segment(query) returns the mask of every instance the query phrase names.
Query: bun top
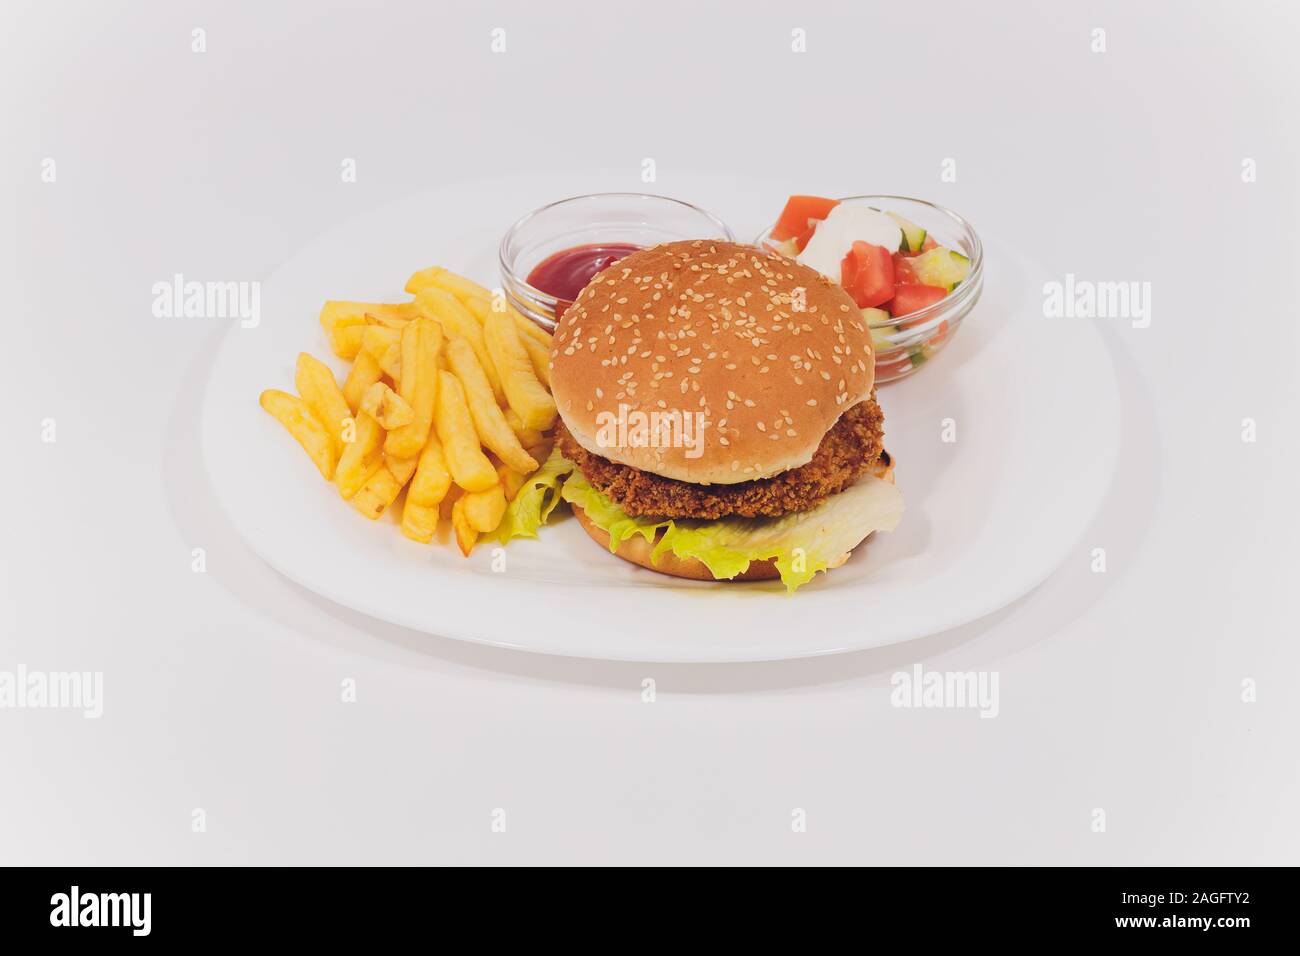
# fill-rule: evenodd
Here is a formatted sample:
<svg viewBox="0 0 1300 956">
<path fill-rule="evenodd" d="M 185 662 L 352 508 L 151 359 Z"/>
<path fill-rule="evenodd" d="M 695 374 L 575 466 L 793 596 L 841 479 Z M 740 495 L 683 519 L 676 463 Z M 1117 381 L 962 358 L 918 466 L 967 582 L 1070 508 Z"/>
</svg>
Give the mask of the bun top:
<svg viewBox="0 0 1300 956">
<path fill-rule="evenodd" d="M 576 441 L 593 454 L 658 475 L 695 483 L 735 483 L 766 477 L 808 463 L 826 433 L 844 411 L 870 395 L 874 380 L 874 360 L 869 329 L 854 301 L 840 288 L 810 267 L 753 246 L 707 240 L 668 243 L 631 254 L 596 275 L 562 317 L 555 332 L 550 364 L 553 394 L 564 423 Z"/>
</svg>

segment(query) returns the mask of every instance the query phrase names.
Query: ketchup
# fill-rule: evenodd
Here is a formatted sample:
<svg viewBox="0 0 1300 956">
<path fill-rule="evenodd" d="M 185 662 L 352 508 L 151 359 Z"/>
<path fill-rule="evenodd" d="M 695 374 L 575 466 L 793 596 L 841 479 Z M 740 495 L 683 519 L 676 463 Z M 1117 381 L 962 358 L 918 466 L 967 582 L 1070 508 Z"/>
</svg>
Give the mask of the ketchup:
<svg viewBox="0 0 1300 956">
<path fill-rule="evenodd" d="M 628 243 L 597 243 L 577 246 L 554 253 L 534 267 L 527 277 L 528 284 L 557 299 L 556 314 L 557 320 L 593 277 L 608 266 L 643 247 Z"/>
</svg>

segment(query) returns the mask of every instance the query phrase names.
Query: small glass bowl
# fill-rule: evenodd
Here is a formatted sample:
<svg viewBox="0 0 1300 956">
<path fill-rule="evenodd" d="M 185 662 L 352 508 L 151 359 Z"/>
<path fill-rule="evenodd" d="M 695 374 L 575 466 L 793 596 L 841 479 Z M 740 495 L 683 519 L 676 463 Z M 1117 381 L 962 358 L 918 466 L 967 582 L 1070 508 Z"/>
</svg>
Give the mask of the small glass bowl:
<svg viewBox="0 0 1300 956">
<path fill-rule="evenodd" d="M 899 380 L 913 373 L 947 344 L 980 297 L 983 281 L 983 261 L 982 244 L 975 230 L 965 219 L 942 206 L 922 200 L 899 196 L 867 195 L 843 198 L 840 202 L 863 204 L 884 211 L 895 212 L 924 229 L 940 245 L 961 253 L 970 259 L 971 269 L 968 277 L 940 301 L 906 316 L 900 322 L 872 322 L 876 383 L 881 384 Z M 767 248 L 774 246 L 770 227 L 755 240 L 755 244 Z"/>
<path fill-rule="evenodd" d="M 520 219 L 507 231 L 501 242 L 499 260 L 505 296 L 516 309 L 547 330 L 553 330 L 561 307 L 568 304 L 528 284 L 527 276 L 540 262 L 559 251 L 586 244 L 628 243 L 646 247 L 677 240 L 702 239 L 735 240 L 731 230 L 719 218 L 689 203 L 657 195 L 634 193 L 599 193 L 561 200 L 539 208 Z"/>
</svg>

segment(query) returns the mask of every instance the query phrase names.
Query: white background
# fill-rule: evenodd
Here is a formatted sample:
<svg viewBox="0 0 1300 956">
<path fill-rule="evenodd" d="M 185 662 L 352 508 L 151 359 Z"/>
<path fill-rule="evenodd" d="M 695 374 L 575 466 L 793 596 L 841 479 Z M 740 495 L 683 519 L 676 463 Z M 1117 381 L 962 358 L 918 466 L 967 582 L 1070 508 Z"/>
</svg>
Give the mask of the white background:
<svg viewBox="0 0 1300 956">
<path fill-rule="evenodd" d="M 1295 4 L 973 4 L 921 4 L 521 4 L 11 3 L 0 14 L 3 330 L 0 669 L 103 670 L 106 712 L 98 722 L 68 711 L 0 710 L 0 863 L 1297 863 L 1298 754 L 1296 336 L 1298 27 Z M 959 630 L 880 651 L 786 664 L 700 667 L 583 662 L 494 651 L 381 625 L 297 589 L 258 562 L 230 529 L 204 482 L 195 427 L 206 362 L 223 322 L 153 318 L 151 284 L 179 272 L 196 279 L 257 280 L 331 224 L 438 183 L 529 170 L 622 170 L 636 190 L 643 157 L 655 158 L 662 193 L 681 169 L 783 178 L 790 191 L 888 192 L 929 197 L 961 211 L 986 232 L 1020 242 L 1059 276 L 1153 283 L 1152 327 L 1107 323 L 1125 412 L 1120 478 L 1077 554 L 1039 589 L 1003 612 Z M 1001 715 L 892 709 L 889 676 L 913 665 L 1000 673 Z M 536 626 L 563 626 L 565 594 L 558 590 Z M 1091 548 L 1107 548 L 1107 574 L 1089 571 Z M 358 183 L 339 181 L 343 158 L 357 159 Z M 507 53 L 490 53 L 492 28 L 506 29 Z M 206 548 L 208 573 L 191 572 L 193 547 Z M 193 28 L 207 29 L 207 53 L 190 52 Z M 339 702 L 344 678 L 357 681 L 358 703 Z M 957 160 L 957 183 L 939 181 L 944 157 Z M 790 52 L 792 29 L 807 30 L 807 53 Z M 39 441 L 44 418 L 57 420 L 57 443 Z M 190 832 L 193 808 L 207 811 L 207 833 Z M 1107 53 L 1090 52 L 1094 27 L 1106 29 Z M 791 832 L 792 809 L 807 810 L 807 833 Z M 507 832 L 490 832 L 492 809 L 506 809 Z M 1241 442 L 1245 417 L 1258 421 L 1258 442 Z M 1258 182 L 1242 182 L 1242 159 L 1257 161 Z M 657 681 L 657 703 L 641 703 L 645 677 Z M 1107 832 L 1091 832 L 1093 808 L 1105 808 Z M 1245 678 L 1258 682 L 1258 702 L 1241 702 Z M 57 182 L 40 181 L 43 159 L 56 160 Z"/>
</svg>

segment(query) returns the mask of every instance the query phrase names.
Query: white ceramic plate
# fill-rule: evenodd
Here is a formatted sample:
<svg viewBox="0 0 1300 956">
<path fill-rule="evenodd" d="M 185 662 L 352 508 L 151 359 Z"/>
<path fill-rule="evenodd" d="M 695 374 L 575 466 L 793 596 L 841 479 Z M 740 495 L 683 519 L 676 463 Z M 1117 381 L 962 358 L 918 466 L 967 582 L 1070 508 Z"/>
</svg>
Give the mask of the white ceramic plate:
<svg viewBox="0 0 1300 956">
<path fill-rule="evenodd" d="M 323 235 L 263 283 L 261 326 L 231 329 L 216 358 L 203 409 L 204 453 L 217 496 L 241 534 L 271 567 L 321 596 L 376 618 L 442 636 L 553 654 L 610 659 L 701 662 L 780 659 L 834 653 L 894 643 L 958 626 L 1003 607 L 1041 582 L 1072 550 L 1102 501 L 1115 465 L 1120 423 L 1112 363 L 1094 328 L 1043 319 L 1032 268 L 995 237 L 984 236 L 987 259 L 984 296 L 944 352 L 912 378 L 880 389 L 887 436 L 908 510 L 896 532 L 872 536 L 846 564 L 788 597 L 778 583 L 708 584 L 670 579 L 625 563 L 604 552 L 564 513 L 534 541 L 515 541 L 505 551 L 505 571 L 492 571 L 492 546 L 481 546 L 466 560 L 449 543 L 421 546 L 402 537 L 391 515 L 374 524 L 361 518 L 324 482 L 296 443 L 256 402 L 263 387 L 291 389 L 297 352 L 307 350 L 336 365 L 316 318 L 324 298 L 397 301 L 409 273 L 438 262 L 491 286 L 498 285 L 495 254 L 500 234 L 520 213 L 565 195 L 631 187 L 613 176 L 529 177 L 454 186 L 375 211 Z M 784 198 L 782 188 L 700 177 L 661 185 L 661 191 L 698 203 L 727 220 L 740 238 L 756 234 Z M 956 442 L 941 440 L 945 418 L 955 422 Z"/>
</svg>

